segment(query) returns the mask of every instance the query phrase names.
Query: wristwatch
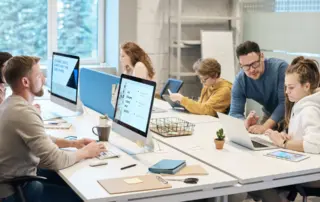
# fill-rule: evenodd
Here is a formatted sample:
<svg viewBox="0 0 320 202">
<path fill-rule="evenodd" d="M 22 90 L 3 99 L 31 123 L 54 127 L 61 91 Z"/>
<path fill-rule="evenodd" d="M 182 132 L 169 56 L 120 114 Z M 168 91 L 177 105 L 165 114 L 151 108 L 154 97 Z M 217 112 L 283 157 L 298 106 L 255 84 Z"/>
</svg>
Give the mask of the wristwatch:
<svg viewBox="0 0 320 202">
<path fill-rule="evenodd" d="M 287 141 L 289 140 L 284 140 L 282 146 L 282 148 L 286 149 L 287 145 Z"/>
</svg>

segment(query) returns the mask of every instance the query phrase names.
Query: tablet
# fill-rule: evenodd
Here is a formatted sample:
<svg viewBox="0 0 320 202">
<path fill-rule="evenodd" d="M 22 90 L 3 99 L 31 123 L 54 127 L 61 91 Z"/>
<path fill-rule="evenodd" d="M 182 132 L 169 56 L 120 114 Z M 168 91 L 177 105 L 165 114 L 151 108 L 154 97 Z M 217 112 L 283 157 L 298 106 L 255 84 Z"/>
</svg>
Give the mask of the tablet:
<svg viewBox="0 0 320 202">
<path fill-rule="evenodd" d="M 289 152 L 281 150 L 277 150 L 279 151 L 275 151 L 265 154 L 267 156 L 273 157 L 285 160 L 296 162 L 302 161 L 303 160 L 309 158 L 309 156 L 301 154 Z"/>
</svg>

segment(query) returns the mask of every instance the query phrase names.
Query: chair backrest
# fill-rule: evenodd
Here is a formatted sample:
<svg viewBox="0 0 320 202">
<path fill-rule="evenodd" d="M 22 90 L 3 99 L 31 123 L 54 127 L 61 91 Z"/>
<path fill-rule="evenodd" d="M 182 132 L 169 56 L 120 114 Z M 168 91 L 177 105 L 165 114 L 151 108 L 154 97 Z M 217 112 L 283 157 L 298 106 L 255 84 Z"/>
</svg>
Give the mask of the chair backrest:
<svg viewBox="0 0 320 202">
<path fill-rule="evenodd" d="M 106 73 L 90 69 L 85 68 L 81 68 L 80 73 L 80 98 L 83 104 L 88 107 L 102 114 L 107 114 L 112 120 L 114 115 L 114 108 L 112 104 L 112 93 L 115 89 L 114 90 L 115 85 L 118 85 L 120 80 L 118 76 L 113 75 Z"/>
<path fill-rule="evenodd" d="M 181 88 L 183 84 L 183 81 L 181 80 L 170 78 L 169 78 L 164 86 L 160 92 L 160 96 L 164 101 L 163 95 L 168 94 L 168 90 L 169 88 L 172 93 L 178 93 Z"/>
</svg>

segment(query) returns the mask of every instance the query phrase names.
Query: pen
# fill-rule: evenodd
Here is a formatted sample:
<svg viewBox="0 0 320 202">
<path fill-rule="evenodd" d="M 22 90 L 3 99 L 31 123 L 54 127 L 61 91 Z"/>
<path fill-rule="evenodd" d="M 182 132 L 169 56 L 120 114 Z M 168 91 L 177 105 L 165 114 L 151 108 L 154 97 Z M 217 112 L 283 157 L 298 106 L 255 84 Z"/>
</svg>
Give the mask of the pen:
<svg viewBox="0 0 320 202">
<path fill-rule="evenodd" d="M 122 170 L 136 166 L 136 164 L 132 164 L 121 168 L 121 170 Z"/>
</svg>

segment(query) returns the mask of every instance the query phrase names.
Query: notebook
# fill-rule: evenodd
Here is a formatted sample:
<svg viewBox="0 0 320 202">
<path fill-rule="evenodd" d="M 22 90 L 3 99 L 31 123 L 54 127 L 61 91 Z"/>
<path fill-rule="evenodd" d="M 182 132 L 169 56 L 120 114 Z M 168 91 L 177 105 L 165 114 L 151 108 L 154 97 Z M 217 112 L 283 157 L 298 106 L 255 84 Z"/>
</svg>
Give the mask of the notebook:
<svg viewBox="0 0 320 202">
<path fill-rule="evenodd" d="M 208 173 L 202 166 L 198 165 L 190 165 L 186 166 L 176 173 L 175 172 L 174 176 L 184 176 L 188 175 L 199 176 L 208 175 Z M 171 174 L 160 174 L 163 176 L 168 176 Z"/>
<path fill-rule="evenodd" d="M 144 191 L 152 190 L 163 189 L 171 188 L 172 186 L 165 180 L 160 176 L 151 174 L 153 175 L 132 176 L 130 177 L 118 178 L 102 180 L 98 180 L 98 182 L 108 193 L 113 194 L 117 194 L 133 192 Z"/>
<path fill-rule="evenodd" d="M 185 160 L 175 160 L 163 159 L 154 165 L 149 168 L 149 171 L 153 173 L 164 174 L 174 174 L 182 169 L 182 168 L 186 166 L 186 164 Z"/>
</svg>

